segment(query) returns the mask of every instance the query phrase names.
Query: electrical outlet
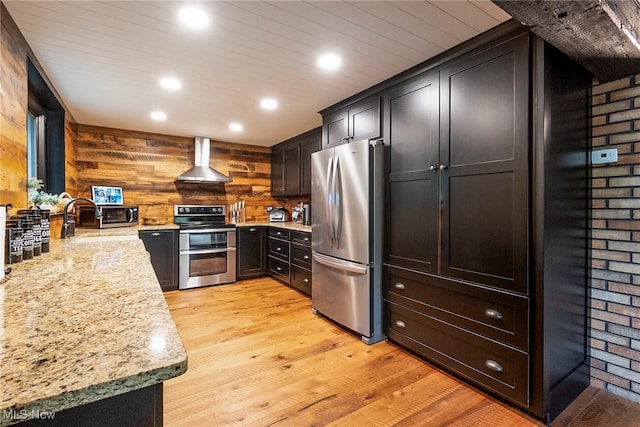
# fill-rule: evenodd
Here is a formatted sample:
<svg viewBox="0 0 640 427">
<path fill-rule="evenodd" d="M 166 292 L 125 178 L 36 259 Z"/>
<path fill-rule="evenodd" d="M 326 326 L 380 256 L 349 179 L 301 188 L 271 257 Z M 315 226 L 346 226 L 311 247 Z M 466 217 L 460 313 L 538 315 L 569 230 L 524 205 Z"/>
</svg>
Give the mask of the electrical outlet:
<svg viewBox="0 0 640 427">
<path fill-rule="evenodd" d="M 607 149 L 595 150 L 591 152 L 591 163 L 594 164 L 613 163 L 618 161 L 618 152 L 617 147 L 613 149 Z"/>
</svg>

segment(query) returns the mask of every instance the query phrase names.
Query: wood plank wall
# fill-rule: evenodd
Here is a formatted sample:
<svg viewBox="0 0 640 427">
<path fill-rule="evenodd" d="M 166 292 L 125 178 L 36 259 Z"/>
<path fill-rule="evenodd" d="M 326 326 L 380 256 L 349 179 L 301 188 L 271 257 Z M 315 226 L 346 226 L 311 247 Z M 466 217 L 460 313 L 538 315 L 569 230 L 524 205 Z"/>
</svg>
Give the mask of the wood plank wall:
<svg viewBox="0 0 640 427">
<path fill-rule="evenodd" d="M 77 192 L 77 178 L 78 174 L 77 165 L 77 125 L 74 121 L 70 120 L 68 114 L 65 114 L 65 191 L 75 195 Z"/>
<path fill-rule="evenodd" d="M 26 182 L 27 178 L 27 141 L 26 120 L 28 104 L 28 85 L 27 58 L 31 59 L 51 90 L 65 109 L 65 154 L 66 158 L 65 177 L 65 184 L 67 191 L 76 191 L 77 168 L 76 163 L 76 122 L 47 76 L 24 37 L 3 4 L 0 3 L 0 65 L 2 69 L 0 76 L 0 203 L 10 203 L 16 208 L 25 208 L 27 204 Z"/>
<path fill-rule="evenodd" d="M 140 206 L 140 217 L 163 216 L 172 221 L 174 204 L 220 204 L 227 205 L 245 199 L 247 221 L 262 221 L 267 219 L 265 205 L 277 205 L 270 192 L 270 147 L 264 147 L 211 141 L 210 166 L 232 177 L 234 182 L 223 184 L 175 182 L 175 178 L 194 164 L 194 138 L 181 137 L 83 125 L 77 125 L 77 192 L 74 196 L 90 196 L 90 186 L 96 185 L 122 186 L 126 204 L 136 204 Z"/>
<path fill-rule="evenodd" d="M 28 92 L 27 71 L 27 44 L 3 4 L 0 11 L 1 30 L 0 39 L 0 54 L 2 71 L 0 77 L 0 203 L 10 203 L 17 207 L 24 207 L 27 203 L 26 185 L 27 173 L 26 150 L 26 117 Z"/>
</svg>

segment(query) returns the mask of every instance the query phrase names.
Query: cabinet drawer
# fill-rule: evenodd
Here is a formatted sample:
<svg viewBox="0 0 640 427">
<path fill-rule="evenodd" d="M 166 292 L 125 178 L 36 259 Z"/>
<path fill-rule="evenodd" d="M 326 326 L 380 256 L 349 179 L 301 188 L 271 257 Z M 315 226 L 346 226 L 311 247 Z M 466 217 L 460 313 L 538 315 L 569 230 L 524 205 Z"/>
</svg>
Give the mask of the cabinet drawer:
<svg viewBox="0 0 640 427">
<path fill-rule="evenodd" d="M 296 231 L 292 231 L 291 234 L 291 242 L 307 246 L 311 246 L 311 233 Z"/>
<path fill-rule="evenodd" d="M 291 262 L 304 268 L 311 269 L 311 248 L 306 246 L 302 246 L 297 244 L 292 244 L 292 253 Z"/>
<path fill-rule="evenodd" d="M 269 237 L 274 237 L 280 239 L 286 240 L 290 240 L 290 230 L 273 227 L 269 227 Z"/>
<path fill-rule="evenodd" d="M 289 242 L 281 241 L 277 239 L 270 238 L 268 239 L 269 251 L 269 255 L 275 256 L 283 259 L 288 262 L 289 258 Z"/>
<path fill-rule="evenodd" d="M 428 359 L 453 371 L 473 382 L 491 390 L 509 400 L 527 406 L 529 398 L 528 392 L 529 358 L 527 353 L 505 346 L 444 322 L 392 303 L 387 303 L 385 318 L 385 332 L 390 339 Z"/>
<path fill-rule="evenodd" d="M 517 347 L 523 350 L 528 350 L 528 298 L 510 294 L 483 287 L 387 266 L 385 270 L 385 279 L 386 299 L 480 334 Z"/>
<path fill-rule="evenodd" d="M 291 268 L 291 286 L 292 286 L 309 296 L 311 296 L 312 280 L 312 275 L 310 270 L 302 268 L 298 266 L 293 265 Z"/>
<path fill-rule="evenodd" d="M 280 280 L 288 284 L 290 283 L 289 270 L 289 264 L 286 262 L 274 257 L 270 256 L 268 261 L 269 265 L 269 273 Z"/>
</svg>

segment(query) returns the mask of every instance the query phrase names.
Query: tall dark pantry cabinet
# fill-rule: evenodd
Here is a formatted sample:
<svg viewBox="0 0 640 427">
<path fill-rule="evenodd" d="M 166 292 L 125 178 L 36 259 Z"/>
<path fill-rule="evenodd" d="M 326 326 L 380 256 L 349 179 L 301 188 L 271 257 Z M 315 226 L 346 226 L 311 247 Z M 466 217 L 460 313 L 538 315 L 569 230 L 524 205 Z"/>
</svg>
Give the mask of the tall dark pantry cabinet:
<svg viewBox="0 0 640 427">
<path fill-rule="evenodd" d="M 588 99 L 591 77 L 582 68 L 516 22 L 510 21 L 335 106 L 343 110 L 359 100 L 379 95 L 381 102 L 381 135 L 387 151 L 386 198 L 383 286 L 384 292 L 384 332 L 392 342 L 546 422 L 556 417 L 589 383 L 586 348 L 587 197 Z M 322 111 L 324 118 L 332 118 L 332 108 Z"/>
<path fill-rule="evenodd" d="M 526 31 L 519 31 L 444 63 L 387 91 L 383 96 L 384 142 L 389 145 L 387 234 L 385 273 L 385 330 L 389 339 L 546 421 L 552 419 L 589 384 L 586 357 L 587 155 L 587 105 L 590 76 L 560 53 Z"/>
</svg>

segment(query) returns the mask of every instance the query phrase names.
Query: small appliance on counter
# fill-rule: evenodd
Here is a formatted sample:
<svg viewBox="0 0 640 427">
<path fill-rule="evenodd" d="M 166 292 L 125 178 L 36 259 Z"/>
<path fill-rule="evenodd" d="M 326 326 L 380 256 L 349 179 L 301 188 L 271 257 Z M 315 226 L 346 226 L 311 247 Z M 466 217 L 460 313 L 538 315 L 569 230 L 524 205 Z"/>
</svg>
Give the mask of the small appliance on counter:
<svg viewBox="0 0 640 427">
<path fill-rule="evenodd" d="M 90 205 L 77 205 L 77 227 L 96 228 L 100 229 L 130 226 L 134 226 L 138 225 L 139 219 L 139 207 L 135 205 L 124 206 L 124 195 L 121 187 L 101 186 L 91 186 L 91 199 L 97 207 L 102 217 L 96 219 L 96 209 Z"/>
<path fill-rule="evenodd" d="M 96 219 L 96 211 L 94 207 L 90 205 L 77 205 L 77 227 L 94 228 L 102 229 L 107 228 L 134 226 L 138 225 L 139 219 L 139 208 L 137 205 L 125 206 L 98 206 L 101 216 L 100 218 Z"/>
<path fill-rule="evenodd" d="M 270 211 L 268 215 L 270 223 L 271 222 L 286 222 L 288 219 L 288 214 L 286 210 L 282 207 L 277 207 Z"/>
</svg>

